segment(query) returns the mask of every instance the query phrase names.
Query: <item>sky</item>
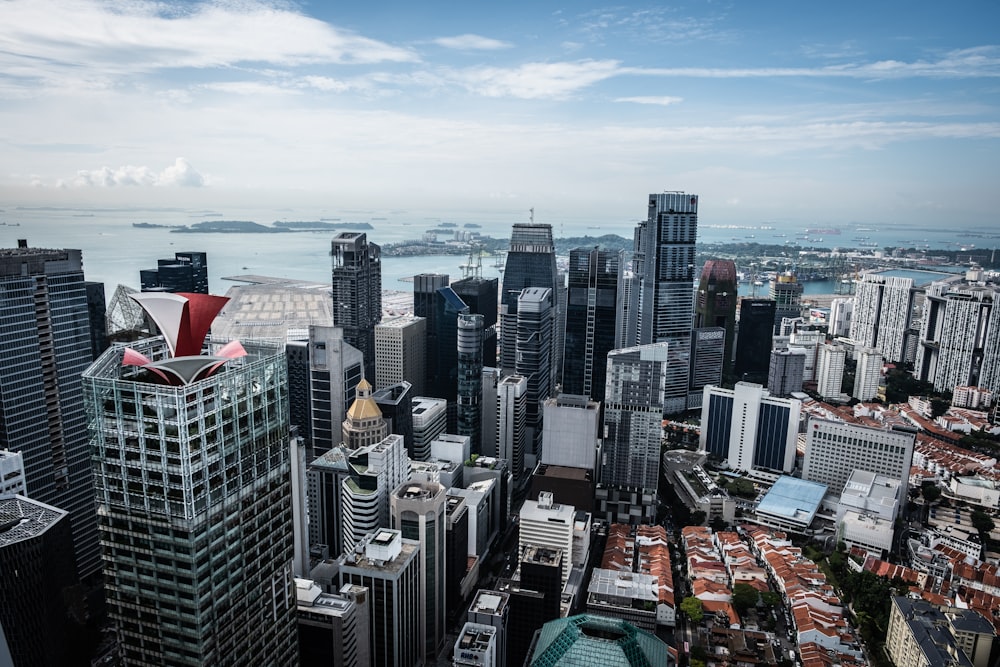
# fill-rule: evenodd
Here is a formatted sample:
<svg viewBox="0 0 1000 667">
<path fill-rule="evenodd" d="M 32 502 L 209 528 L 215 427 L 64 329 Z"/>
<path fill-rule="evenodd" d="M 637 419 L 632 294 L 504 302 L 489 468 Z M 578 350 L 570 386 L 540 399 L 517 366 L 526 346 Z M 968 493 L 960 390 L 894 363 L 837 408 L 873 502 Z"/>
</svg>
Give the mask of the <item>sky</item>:
<svg viewBox="0 0 1000 667">
<path fill-rule="evenodd" d="M 522 212 L 534 207 L 538 220 L 639 220 L 650 192 L 678 190 L 700 194 L 700 221 L 727 224 L 800 221 L 808 225 L 907 223 L 925 227 L 997 225 L 1000 190 L 1000 3 L 987 2 L 663 2 L 610 4 L 582 2 L 353 2 L 5 0 L 0 3 L 0 208 L 9 219 L 18 206 L 162 206 L 312 210 L 358 207 L 385 210 Z"/>
</svg>

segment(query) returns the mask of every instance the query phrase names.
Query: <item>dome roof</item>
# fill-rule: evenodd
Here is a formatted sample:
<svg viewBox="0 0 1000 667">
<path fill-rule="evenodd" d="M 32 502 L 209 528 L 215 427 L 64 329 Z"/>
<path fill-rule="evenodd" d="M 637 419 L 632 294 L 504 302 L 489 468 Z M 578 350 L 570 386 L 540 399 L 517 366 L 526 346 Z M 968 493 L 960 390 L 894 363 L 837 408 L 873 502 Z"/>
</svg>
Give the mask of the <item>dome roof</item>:
<svg viewBox="0 0 1000 667">
<path fill-rule="evenodd" d="M 357 386 L 357 398 L 347 411 L 347 418 L 353 421 L 373 419 L 382 417 L 381 411 L 377 403 L 372 396 L 372 386 L 366 379 L 362 379 Z"/>
</svg>

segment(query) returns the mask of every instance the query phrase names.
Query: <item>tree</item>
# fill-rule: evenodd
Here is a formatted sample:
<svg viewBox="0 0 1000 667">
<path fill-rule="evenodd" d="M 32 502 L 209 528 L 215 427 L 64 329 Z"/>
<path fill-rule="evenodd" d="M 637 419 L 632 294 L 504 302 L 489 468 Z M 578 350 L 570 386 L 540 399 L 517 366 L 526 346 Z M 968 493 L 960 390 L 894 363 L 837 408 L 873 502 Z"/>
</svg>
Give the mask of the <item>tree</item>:
<svg viewBox="0 0 1000 667">
<path fill-rule="evenodd" d="M 709 524 L 713 531 L 717 532 L 724 531 L 728 528 L 728 524 L 725 521 L 721 516 L 716 516 L 711 520 L 710 524 Z"/>
<path fill-rule="evenodd" d="M 703 525 L 705 521 L 706 517 L 706 513 L 702 510 L 697 510 L 691 513 L 690 525 L 699 526 Z"/>
<path fill-rule="evenodd" d="M 768 590 L 761 593 L 761 599 L 765 606 L 770 607 L 779 607 L 782 603 L 782 599 L 780 594 L 776 592 Z"/>
<path fill-rule="evenodd" d="M 994 530 L 995 525 L 990 515 L 978 508 L 973 510 L 970 516 L 971 522 L 974 528 L 982 534 L 987 535 Z"/>
<path fill-rule="evenodd" d="M 921 494 L 926 503 L 932 504 L 938 500 L 942 493 L 940 488 L 932 482 L 926 483 L 921 487 Z"/>
<path fill-rule="evenodd" d="M 683 599 L 680 606 L 682 612 L 690 619 L 693 624 L 700 624 L 704 616 L 701 600 L 692 596 L 690 596 Z"/>
<path fill-rule="evenodd" d="M 756 605 L 760 596 L 758 591 L 751 585 L 744 583 L 737 583 L 733 588 L 732 601 L 733 605 L 742 618 L 751 607 Z"/>
<path fill-rule="evenodd" d="M 932 398 L 930 402 L 931 406 L 931 417 L 936 418 L 945 414 L 950 407 L 950 403 L 946 400 L 938 398 Z"/>
</svg>

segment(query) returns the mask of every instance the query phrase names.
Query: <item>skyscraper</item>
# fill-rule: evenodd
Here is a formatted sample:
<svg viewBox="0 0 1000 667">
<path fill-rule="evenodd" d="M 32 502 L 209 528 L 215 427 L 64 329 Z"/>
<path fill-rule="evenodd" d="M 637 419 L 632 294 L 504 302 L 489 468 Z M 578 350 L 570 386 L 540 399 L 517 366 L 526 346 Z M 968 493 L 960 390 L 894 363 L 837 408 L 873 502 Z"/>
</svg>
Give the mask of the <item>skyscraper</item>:
<svg viewBox="0 0 1000 667">
<path fill-rule="evenodd" d="M 146 306 L 166 335 L 134 343 L 134 349 L 111 348 L 83 376 L 96 482 L 109 616 L 116 623 L 124 661 L 129 664 L 214 665 L 251 656 L 263 664 L 292 665 L 297 659 L 294 588 L 292 578 L 293 530 L 287 375 L 282 347 L 272 343 L 210 345 L 210 356 L 184 356 L 202 348 L 201 339 L 220 304 L 190 307 L 190 317 L 173 323 L 159 301 Z"/>
<path fill-rule="evenodd" d="M 524 458 L 528 435 L 526 422 L 527 418 L 527 378 L 517 375 L 509 375 L 502 378 L 497 385 L 497 446 L 496 457 L 510 461 L 514 485 L 519 487 L 525 479 L 525 471 Z"/>
<path fill-rule="evenodd" d="M 413 426 L 412 407 L 414 392 L 409 382 L 403 381 L 375 391 L 372 396 L 379 408 L 388 426 L 389 432 L 403 437 L 405 446 L 408 452 L 412 451 L 414 438 Z"/>
<path fill-rule="evenodd" d="M 795 459 L 801 402 L 796 399 L 773 396 L 759 384 L 738 382 L 732 390 L 715 387 L 706 387 L 702 410 L 702 425 L 699 448 L 727 462 L 732 470 L 750 471 L 757 468 L 791 473 Z"/>
<path fill-rule="evenodd" d="M 176 252 L 174 259 L 158 259 L 157 269 L 145 269 L 140 271 L 140 281 L 142 291 L 162 291 L 176 293 L 197 293 L 208 294 L 207 254 L 203 252 Z"/>
<path fill-rule="evenodd" d="M 914 301 L 913 279 L 887 276 L 875 273 L 864 274 L 855 289 L 849 335 L 857 344 L 878 349 L 888 361 L 896 364 L 905 360 L 906 338 L 909 331 Z"/>
<path fill-rule="evenodd" d="M 739 300 L 739 313 L 734 370 L 735 377 L 740 380 L 761 383 L 766 382 L 774 327 L 776 303 L 769 299 L 752 299 L 744 298 Z"/>
<path fill-rule="evenodd" d="M 547 288 L 552 290 L 554 300 L 558 278 L 551 224 L 518 223 L 513 225 L 509 252 L 506 257 L 504 278 L 500 303 L 500 323 L 501 327 L 500 344 L 501 350 L 500 365 L 503 376 L 516 373 L 516 345 L 518 325 L 518 300 L 523 290 L 529 287 Z"/>
<path fill-rule="evenodd" d="M 495 278 L 490 279 L 477 276 L 471 276 L 455 282 L 451 286 L 453 290 L 469 308 L 470 314 L 483 315 L 483 330 L 482 351 L 483 365 L 489 367 L 495 367 L 497 360 L 497 348 L 498 342 L 497 333 L 498 311 L 499 281 Z"/>
<path fill-rule="evenodd" d="M 726 332 L 724 327 L 712 327 L 693 328 L 691 338 L 688 409 L 701 408 L 703 388 L 710 385 L 721 385 L 723 378 L 723 370 L 725 363 L 725 340 Z"/>
<path fill-rule="evenodd" d="M 376 353 L 374 328 L 382 318 L 381 285 L 381 266 L 380 245 L 368 243 L 366 234 L 355 232 L 340 232 L 331 242 L 332 274 L 333 324 L 344 329 L 344 340 L 361 352 L 364 358 L 365 377 L 371 381 L 375 379 L 375 361 Z"/>
<path fill-rule="evenodd" d="M 471 443 L 472 453 L 481 454 L 483 398 L 483 388 L 482 384 L 484 319 L 480 314 L 460 314 L 458 319 L 457 356 L 457 434 L 469 436 Z"/>
<path fill-rule="evenodd" d="M 802 392 L 802 387 L 806 356 L 805 351 L 800 349 L 771 350 L 767 387 L 770 394 L 777 397 L 789 397 L 793 392 Z"/>
<path fill-rule="evenodd" d="M 793 272 L 788 271 L 779 275 L 771 282 L 769 295 L 776 305 L 773 326 L 776 332 L 784 318 L 797 318 L 801 316 L 801 298 L 804 288 Z"/>
<path fill-rule="evenodd" d="M 726 259 L 707 260 L 703 267 L 697 291 L 695 303 L 695 328 L 714 327 L 722 327 L 725 331 L 723 374 L 728 377 L 732 372 L 734 349 L 738 282 L 735 261 Z"/>
<path fill-rule="evenodd" d="M 876 348 L 861 348 L 857 354 L 857 362 L 852 397 L 862 401 L 868 401 L 876 397 L 880 383 L 883 360 L 882 354 Z"/>
<path fill-rule="evenodd" d="M 413 460 L 424 461 L 429 460 L 431 452 L 431 444 L 436 438 L 447 430 L 447 403 L 444 399 L 418 396 L 413 398 L 411 416 L 413 431 L 413 447 L 409 454 Z"/>
<path fill-rule="evenodd" d="M 410 382 L 416 395 L 422 394 L 426 375 L 426 319 L 419 317 L 405 315 L 382 321 L 375 327 L 376 361 L 376 373 L 373 384 L 379 389 L 404 381 Z"/>
<path fill-rule="evenodd" d="M 460 315 L 469 313 L 468 307 L 449 285 L 438 289 L 435 294 L 434 305 L 435 315 L 433 319 L 436 332 L 433 338 L 436 346 L 434 366 L 428 364 L 427 382 L 425 394 L 448 401 L 448 427 L 451 432 L 456 428 L 457 412 L 458 360 L 458 320 Z"/>
<path fill-rule="evenodd" d="M 314 453 L 321 453 L 340 443 L 342 438 L 342 426 L 347 410 L 356 397 L 357 388 L 363 376 L 364 357 L 359 350 L 347 343 L 343 335 L 343 330 L 337 327 L 310 325 L 304 354 L 308 365 L 308 392 L 297 391 L 298 395 L 305 394 L 309 399 L 308 411 L 310 444 Z M 304 369 L 299 366 L 294 374 L 290 373 L 290 382 L 293 377 L 301 381 Z M 301 348 L 301 344 L 296 342 L 289 344 Z M 301 355 L 296 355 L 297 359 L 301 360 Z"/>
<path fill-rule="evenodd" d="M 437 380 L 433 377 L 438 366 L 438 309 L 437 304 L 439 297 L 437 290 L 449 286 L 449 276 L 445 274 L 419 274 L 414 276 L 413 286 L 414 316 L 425 318 L 425 377 L 422 390 L 414 393 L 418 395 L 425 395 L 427 387 Z"/>
<path fill-rule="evenodd" d="M 638 345 L 670 341 L 670 353 L 674 358 L 669 366 L 664 387 L 664 413 L 679 413 L 687 409 L 689 364 L 694 300 L 693 288 L 698 217 L 697 212 L 698 197 L 681 192 L 648 195 L 648 219 L 637 226 L 634 237 L 634 271 L 640 277 Z"/>
<path fill-rule="evenodd" d="M 348 410 L 346 418 L 342 424 L 342 442 L 351 450 L 378 444 L 389 434 L 387 424 L 383 418 L 378 405 L 372 397 L 372 387 L 366 379 L 362 379 L 357 387 L 357 397 Z"/>
<path fill-rule="evenodd" d="M 838 400 L 842 395 L 842 388 L 846 357 L 846 350 L 843 346 L 834 344 L 821 344 L 819 348 L 819 354 L 817 364 L 817 392 L 823 400 Z"/>
<path fill-rule="evenodd" d="M 93 360 L 81 251 L 28 248 L 26 241 L 20 241 L 17 248 L 0 250 L 0 306 L 3 314 L 0 324 L 0 448 L 22 452 L 28 497 L 67 512 L 73 535 L 77 572 L 82 579 L 100 572 L 100 552 L 86 424 L 80 376 Z"/>
<path fill-rule="evenodd" d="M 425 663 L 434 660 L 443 645 L 446 621 L 446 553 L 445 488 L 439 483 L 404 482 L 391 496 L 392 525 L 406 538 L 419 542 L 421 547 L 418 559 L 420 586 L 423 592 L 424 607 L 421 613 L 416 614 L 420 617 L 420 635 L 423 639 L 423 654 Z"/>
<path fill-rule="evenodd" d="M 367 535 L 382 526 L 390 526 L 390 495 L 409 475 L 409 463 L 401 435 L 389 435 L 379 443 L 348 451 L 347 460 L 349 477 L 344 480 L 341 487 L 341 506 L 343 517 L 343 534 L 344 552 L 350 552 Z"/>
<path fill-rule="evenodd" d="M 526 413 L 527 441 L 526 457 L 532 465 L 540 451 L 542 424 L 542 402 L 550 395 L 551 387 L 553 313 L 552 290 L 544 288 L 530 287 L 524 289 L 518 299 L 515 372 L 527 380 Z"/>
<path fill-rule="evenodd" d="M 622 251 L 578 248 L 570 251 L 569 278 L 562 375 L 562 390 L 567 393 L 587 396 L 603 402 L 607 355 L 615 346 L 617 315 L 621 306 L 619 291 L 624 262 Z"/>
</svg>

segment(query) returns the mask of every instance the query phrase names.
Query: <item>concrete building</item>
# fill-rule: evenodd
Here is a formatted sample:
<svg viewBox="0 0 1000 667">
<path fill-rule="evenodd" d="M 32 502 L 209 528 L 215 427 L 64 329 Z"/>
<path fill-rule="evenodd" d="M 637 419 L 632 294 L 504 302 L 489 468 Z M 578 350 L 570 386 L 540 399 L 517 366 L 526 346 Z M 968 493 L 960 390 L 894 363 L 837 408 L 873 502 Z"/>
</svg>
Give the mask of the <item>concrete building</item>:
<svg viewBox="0 0 1000 667">
<path fill-rule="evenodd" d="M 345 341 L 362 353 L 364 360 L 364 376 L 371 381 L 376 378 L 375 363 L 376 356 L 375 327 L 382 319 L 382 294 L 380 246 L 368 242 L 366 234 L 357 232 L 339 232 L 331 242 L 332 274 L 333 324 L 343 329 Z"/>
<path fill-rule="evenodd" d="M 374 445 L 382 441 L 388 434 L 388 425 L 382 417 L 381 411 L 372 396 L 372 386 L 366 379 L 362 379 L 357 386 L 357 394 L 356 398 L 347 412 L 346 418 L 342 423 L 342 442 L 349 450 L 353 450 Z"/>
<path fill-rule="evenodd" d="M 23 457 L 21 453 L 3 449 L 0 453 L 0 498 L 8 497 L 16 495 L 25 495 L 27 483 L 26 483 Z"/>
<path fill-rule="evenodd" d="M 252 655 L 265 664 L 292 665 L 297 662 L 295 595 L 292 572 L 294 546 L 287 379 L 284 350 L 275 343 L 209 344 L 210 356 L 187 356 L 200 349 L 216 296 L 146 293 L 144 303 L 166 335 L 107 350 L 83 375 L 104 555 L 104 570 L 109 618 L 115 623 L 123 661 L 129 664 L 217 664 L 235 655 Z M 170 319 L 162 306 L 190 308 L 190 318 Z M 208 305 L 189 305 L 198 296 Z"/>
<path fill-rule="evenodd" d="M 526 479 L 525 452 L 528 442 L 527 417 L 527 378 L 519 375 L 509 375 L 502 378 L 497 385 L 498 400 L 497 405 L 497 446 L 496 457 L 510 461 L 514 485 L 520 488 Z"/>
<path fill-rule="evenodd" d="M 428 461 L 431 453 L 431 443 L 445 431 L 447 426 L 447 403 L 446 399 L 418 396 L 413 398 L 412 404 L 413 448 L 408 455 L 413 459 L 419 461 Z"/>
<path fill-rule="evenodd" d="M 805 287 L 797 279 L 796 275 L 790 270 L 777 276 L 770 284 L 769 298 L 776 303 L 774 326 L 774 331 L 777 332 L 783 318 L 800 318 L 802 313 L 801 298 Z"/>
<path fill-rule="evenodd" d="M 343 551 L 350 552 L 367 535 L 380 527 L 390 525 L 390 494 L 407 479 L 409 472 L 409 463 L 401 436 L 389 435 L 381 443 L 347 451 L 347 461 L 349 476 L 343 480 L 341 487 L 341 503 L 343 518 Z"/>
<path fill-rule="evenodd" d="M 500 652 L 497 629 L 490 625 L 485 625 L 467 622 L 460 631 L 454 646 L 454 658 L 453 665 L 463 667 L 498 667 L 503 664 L 499 662 Z"/>
<path fill-rule="evenodd" d="M 761 385 L 739 381 L 732 390 L 706 386 L 702 410 L 699 448 L 727 462 L 732 470 L 750 471 L 759 468 L 790 473 L 794 466 L 801 408 L 799 399 L 772 397 Z"/>
<path fill-rule="evenodd" d="M 987 667 L 995 634 L 991 624 L 976 612 L 968 609 L 951 609 L 943 610 L 923 600 L 912 600 L 905 597 L 893 596 L 885 645 L 886 651 L 896 667 L 935 667 L 941 665 L 960 667 Z"/>
<path fill-rule="evenodd" d="M 828 333 L 832 338 L 845 337 L 849 337 L 853 318 L 854 300 L 852 296 L 848 298 L 836 298 L 830 301 L 830 312 L 828 322 Z"/>
<path fill-rule="evenodd" d="M 692 329 L 690 360 L 688 410 L 701 409 L 704 387 L 709 386 L 717 386 L 722 384 L 724 361 L 724 349 L 726 330 L 721 327 L 709 327 Z"/>
<path fill-rule="evenodd" d="M 900 363 L 904 361 L 914 302 L 914 280 L 910 278 L 888 276 L 876 273 L 869 273 L 864 275 L 856 285 L 853 303 L 853 309 L 849 332 L 849 337 L 860 345 L 877 349 L 890 363 Z"/>
<path fill-rule="evenodd" d="M 565 585 L 572 565 L 571 558 L 573 551 L 573 538 L 575 515 L 574 506 L 557 504 L 551 494 L 542 492 L 537 501 L 526 500 L 520 512 L 519 553 L 523 554 L 526 548 L 530 546 L 547 548 L 553 550 L 560 550 L 566 555 L 562 564 L 561 586 Z"/>
<path fill-rule="evenodd" d="M 371 664 L 370 637 L 371 602 L 368 589 L 355 585 L 347 584 L 336 594 L 326 593 L 313 580 L 295 578 L 300 665 L 316 664 L 339 665 L 345 667 L 366 667 Z"/>
<path fill-rule="evenodd" d="M 309 542 L 311 551 L 315 549 L 317 557 L 338 556 L 343 550 L 343 533 L 342 488 L 344 480 L 350 476 L 350 468 L 348 464 L 348 456 L 350 452 L 346 447 L 339 445 L 318 456 L 307 464 L 307 494 Z"/>
<path fill-rule="evenodd" d="M 501 666 L 507 663 L 506 657 L 507 635 L 510 608 L 509 603 L 509 593 L 492 590 L 480 589 L 468 608 L 467 617 L 468 622 L 483 626 L 494 627 L 497 650 L 497 664 Z"/>
<path fill-rule="evenodd" d="M 412 399 L 415 394 L 410 383 L 403 381 L 372 392 L 372 398 L 377 405 L 387 425 L 389 432 L 403 437 L 407 452 L 412 452 L 414 439 L 413 428 Z"/>
<path fill-rule="evenodd" d="M 776 397 L 788 397 L 795 393 L 801 392 L 805 368 L 806 352 L 801 349 L 787 349 L 772 350 L 770 360 L 767 383 L 767 387 L 770 394 Z"/>
<path fill-rule="evenodd" d="M 846 351 L 841 345 L 831 344 L 824 344 L 819 347 L 819 354 L 817 366 L 817 393 L 824 400 L 831 401 L 840 401 L 843 395 L 842 388 L 846 357 Z"/>
<path fill-rule="evenodd" d="M 562 393 L 557 396 L 546 400 L 543 405 L 544 423 L 543 430 L 541 464 L 595 470 L 598 451 L 598 433 L 600 417 L 600 403 L 589 399 L 585 396 Z"/>
<path fill-rule="evenodd" d="M 349 584 L 367 588 L 370 593 L 370 646 L 372 667 L 397 667 L 420 664 L 424 653 L 424 637 L 421 633 L 421 616 L 424 609 L 423 591 L 420 579 L 420 542 L 403 538 L 400 531 L 382 528 L 370 533 L 353 549 L 340 557 L 338 563 L 341 586 Z"/>
<path fill-rule="evenodd" d="M 374 386 L 380 389 L 405 381 L 410 383 L 415 394 L 420 395 L 424 393 L 426 374 L 426 320 L 421 317 L 405 315 L 381 321 L 375 328 L 375 348 L 376 352 Z"/>
<path fill-rule="evenodd" d="M 157 268 L 140 270 L 140 285 L 143 292 L 157 291 L 177 293 L 195 293 L 208 294 L 208 277 L 207 254 L 203 252 L 176 252 L 173 259 L 157 259 Z"/>
<path fill-rule="evenodd" d="M 855 380 L 852 397 L 860 401 L 870 401 L 878 395 L 878 390 L 882 375 L 883 355 L 875 348 L 866 347 L 857 350 Z"/>
</svg>

